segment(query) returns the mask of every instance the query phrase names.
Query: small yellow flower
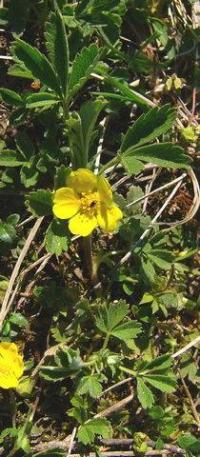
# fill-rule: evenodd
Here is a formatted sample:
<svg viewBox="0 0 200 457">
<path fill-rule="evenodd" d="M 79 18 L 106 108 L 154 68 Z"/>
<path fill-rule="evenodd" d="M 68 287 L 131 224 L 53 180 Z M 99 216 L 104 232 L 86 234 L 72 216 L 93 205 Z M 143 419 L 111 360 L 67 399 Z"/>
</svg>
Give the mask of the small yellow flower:
<svg viewBox="0 0 200 457">
<path fill-rule="evenodd" d="M 94 173 L 87 169 L 82 168 L 70 173 L 67 179 L 67 186 L 59 189 L 55 191 L 53 199 L 53 212 L 56 217 L 60 219 L 69 219 L 69 229 L 74 235 L 89 236 L 93 230 L 99 226 L 102 229 L 107 232 L 111 232 L 116 230 L 119 220 L 124 216 L 119 208 L 113 201 L 112 189 L 107 181 L 104 177 L 94 175 Z"/>
<path fill-rule="evenodd" d="M 17 346 L 13 343 L 5 342 L 1 342 L 0 345 L 0 387 L 4 389 L 14 388 L 18 387 L 19 383 L 19 379 L 22 375 L 24 370 L 24 364 L 21 355 L 19 355 Z"/>
</svg>

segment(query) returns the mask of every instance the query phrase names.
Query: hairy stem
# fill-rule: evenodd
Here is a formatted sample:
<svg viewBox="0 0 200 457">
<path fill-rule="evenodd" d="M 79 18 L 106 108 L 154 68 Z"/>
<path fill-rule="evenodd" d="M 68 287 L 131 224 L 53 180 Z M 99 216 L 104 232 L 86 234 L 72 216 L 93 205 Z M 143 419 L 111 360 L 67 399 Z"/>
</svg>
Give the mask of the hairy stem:
<svg viewBox="0 0 200 457">
<path fill-rule="evenodd" d="M 81 255 L 83 262 L 83 267 L 86 277 L 94 284 L 96 283 L 97 279 L 97 267 L 92 251 L 92 237 L 90 236 L 86 236 L 88 237 L 83 237 L 80 239 Z"/>
</svg>

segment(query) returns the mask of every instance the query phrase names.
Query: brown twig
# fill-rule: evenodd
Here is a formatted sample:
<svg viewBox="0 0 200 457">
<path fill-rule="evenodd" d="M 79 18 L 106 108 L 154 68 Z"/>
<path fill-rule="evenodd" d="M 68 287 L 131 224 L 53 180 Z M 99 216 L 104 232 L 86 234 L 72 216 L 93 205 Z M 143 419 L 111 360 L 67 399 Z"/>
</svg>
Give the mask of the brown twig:
<svg viewBox="0 0 200 457">
<path fill-rule="evenodd" d="M 200 427 L 200 419 L 197 411 L 195 405 L 188 387 L 183 377 L 182 377 L 180 369 L 178 370 L 181 381 L 186 395 L 190 404 L 192 413 L 197 425 L 199 429 Z"/>
<path fill-rule="evenodd" d="M 116 412 L 121 410 L 129 403 L 133 400 L 134 396 L 134 394 L 130 394 L 130 395 L 121 400 L 104 410 L 100 412 L 93 417 L 97 418 L 102 417 L 107 417 Z"/>
<path fill-rule="evenodd" d="M 125 457 L 131 456 L 135 457 L 139 455 L 138 452 L 133 450 L 134 443 L 134 439 L 99 439 L 98 441 L 99 447 L 100 445 L 101 454 L 107 457 L 110 456 L 121 456 Z M 186 454 L 184 450 L 179 447 L 175 445 L 168 444 L 164 444 L 162 450 L 155 450 L 155 442 L 151 440 L 147 440 L 146 443 L 147 446 L 153 448 L 147 451 L 143 455 L 147 456 L 154 455 L 163 455 L 163 453 L 169 455 L 180 455 L 184 456 Z M 67 436 L 63 441 L 56 440 L 40 443 L 33 448 L 33 452 L 42 452 L 51 450 L 55 449 L 59 449 L 68 452 L 69 446 L 70 446 L 71 436 Z M 74 441 L 72 449 L 73 451 L 78 452 L 80 448 L 79 443 L 75 442 Z M 71 457 L 80 457 L 80 454 L 71 454 Z M 88 452 L 87 456 L 93 456 L 94 454 Z M 105 448 L 110 448 L 110 451 L 105 452 Z"/>
</svg>

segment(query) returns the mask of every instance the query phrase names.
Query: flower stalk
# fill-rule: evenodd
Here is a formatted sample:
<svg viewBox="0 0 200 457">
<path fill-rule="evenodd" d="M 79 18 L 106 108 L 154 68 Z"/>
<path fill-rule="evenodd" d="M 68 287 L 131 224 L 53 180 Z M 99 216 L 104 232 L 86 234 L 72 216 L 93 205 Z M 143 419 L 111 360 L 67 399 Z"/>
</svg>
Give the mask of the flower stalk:
<svg viewBox="0 0 200 457">
<path fill-rule="evenodd" d="M 93 285 L 97 282 L 97 263 L 95 262 L 95 258 L 92 252 L 92 236 L 86 236 L 88 237 L 83 237 L 80 239 L 81 251 L 81 256 L 83 260 L 83 269 L 85 273 L 85 276 L 90 280 Z"/>
</svg>

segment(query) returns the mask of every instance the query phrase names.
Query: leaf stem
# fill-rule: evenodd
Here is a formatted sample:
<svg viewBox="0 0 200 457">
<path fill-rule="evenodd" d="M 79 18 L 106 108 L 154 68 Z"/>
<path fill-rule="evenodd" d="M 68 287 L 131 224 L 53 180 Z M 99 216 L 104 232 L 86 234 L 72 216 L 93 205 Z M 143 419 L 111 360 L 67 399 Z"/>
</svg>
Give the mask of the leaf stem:
<svg viewBox="0 0 200 457">
<path fill-rule="evenodd" d="M 101 350 L 102 350 L 102 351 L 106 349 L 108 345 L 110 337 L 110 336 L 109 332 L 106 336 Z"/>
<path fill-rule="evenodd" d="M 118 156 L 116 157 L 115 157 L 108 162 L 100 168 L 99 174 L 101 174 L 105 172 L 106 170 L 112 166 L 114 166 L 119 165 L 117 164 L 121 161 L 120 160 Z"/>
<path fill-rule="evenodd" d="M 95 259 L 92 252 L 92 237 L 90 236 L 86 236 L 88 237 L 83 237 L 80 239 L 81 251 L 83 262 L 83 267 L 86 275 L 92 283 L 92 284 L 96 284 L 97 280 L 97 265 L 95 261 Z"/>
</svg>

